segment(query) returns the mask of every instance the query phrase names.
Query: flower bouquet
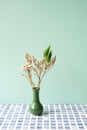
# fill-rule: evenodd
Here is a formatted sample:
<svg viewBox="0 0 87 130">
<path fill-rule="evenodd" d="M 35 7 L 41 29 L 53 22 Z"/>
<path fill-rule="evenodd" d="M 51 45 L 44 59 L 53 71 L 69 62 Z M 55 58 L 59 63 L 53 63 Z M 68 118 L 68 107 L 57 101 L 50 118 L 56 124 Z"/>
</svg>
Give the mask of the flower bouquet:
<svg viewBox="0 0 87 130">
<path fill-rule="evenodd" d="M 23 75 L 24 76 L 27 78 L 32 88 L 33 92 L 33 101 L 30 105 L 30 109 L 29 107 L 31 113 L 35 115 L 39 115 L 42 114 L 43 110 L 43 107 L 41 103 L 40 104 L 39 95 L 39 91 L 41 82 L 44 76 L 53 66 L 56 60 L 56 56 L 55 55 L 52 59 L 52 51 L 50 50 L 51 46 L 49 45 L 47 49 L 46 48 L 43 54 L 43 58 L 39 61 L 33 56 L 32 56 L 28 53 L 25 54 L 26 62 L 28 62 L 24 65 L 22 70 L 25 72 Z M 34 82 L 34 81 L 36 77 L 36 81 L 38 82 Z"/>
</svg>

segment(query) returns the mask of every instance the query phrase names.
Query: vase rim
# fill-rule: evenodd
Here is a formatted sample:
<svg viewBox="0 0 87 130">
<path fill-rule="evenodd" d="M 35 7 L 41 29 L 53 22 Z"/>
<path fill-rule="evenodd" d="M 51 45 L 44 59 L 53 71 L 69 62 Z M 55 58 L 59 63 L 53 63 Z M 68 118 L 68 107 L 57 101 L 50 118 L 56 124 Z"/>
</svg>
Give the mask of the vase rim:
<svg viewBox="0 0 87 130">
<path fill-rule="evenodd" d="M 32 89 L 36 90 L 34 89 L 41 89 L 38 87 L 33 87 Z"/>
</svg>

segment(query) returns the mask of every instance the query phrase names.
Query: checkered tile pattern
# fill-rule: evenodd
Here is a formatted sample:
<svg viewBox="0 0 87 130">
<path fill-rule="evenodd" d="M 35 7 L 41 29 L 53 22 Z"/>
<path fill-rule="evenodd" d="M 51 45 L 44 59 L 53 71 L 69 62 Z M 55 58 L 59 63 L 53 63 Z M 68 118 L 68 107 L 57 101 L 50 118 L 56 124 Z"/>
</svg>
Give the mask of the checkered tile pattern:
<svg viewBox="0 0 87 130">
<path fill-rule="evenodd" d="M 29 111 L 29 105 L 27 104 L 0 104 L 0 130 L 35 130 L 33 129 L 38 130 L 87 130 L 87 104 L 53 104 L 43 105 L 44 107 L 44 112 L 42 116 L 33 116 Z"/>
</svg>

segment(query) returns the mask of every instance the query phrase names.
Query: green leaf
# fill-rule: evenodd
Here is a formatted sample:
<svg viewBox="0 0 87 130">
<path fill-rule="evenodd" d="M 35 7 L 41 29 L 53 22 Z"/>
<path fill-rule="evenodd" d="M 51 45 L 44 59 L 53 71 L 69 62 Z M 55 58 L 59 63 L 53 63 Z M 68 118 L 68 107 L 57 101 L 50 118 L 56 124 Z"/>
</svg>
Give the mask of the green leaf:
<svg viewBox="0 0 87 130">
<path fill-rule="evenodd" d="M 52 51 L 50 51 L 46 58 L 47 63 L 49 63 L 51 59 L 52 55 Z"/>
<path fill-rule="evenodd" d="M 50 48 L 50 44 L 46 50 L 45 50 L 43 54 L 44 58 L 48 56 Z"/>
</svg>

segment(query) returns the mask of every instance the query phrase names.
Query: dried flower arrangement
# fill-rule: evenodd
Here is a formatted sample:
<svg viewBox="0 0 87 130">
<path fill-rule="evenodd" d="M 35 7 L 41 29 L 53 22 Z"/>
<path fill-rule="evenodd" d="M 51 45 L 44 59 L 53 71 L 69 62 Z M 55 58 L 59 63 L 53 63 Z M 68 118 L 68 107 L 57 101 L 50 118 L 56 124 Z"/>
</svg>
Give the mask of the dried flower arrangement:
<svg viewBox="0 0 87 130">
<path fill-rule="evenodd" d="M 25 76 L 28 80 L 30 83 L 33 89 L 34 88 L 39 88 L 40 86 L 40 82 L 41 84 L 42 79 L 47 72 L 52 68 L 56 60 L 56 55 L 53 59 L 52 56 L 52 51 L 50 49 L 51 46 L 49 45 L 47 49 L 44 51 L 42 60 L 38 61 L 35 57 L 30 55 L 27 53 L 26 52 L 25 56 L 27 63 L 23 66 L 22 70 L 26 73 L 22 75 Z M 33 80 L 33 76 L 34 74 L 37 78 L 37 84 L 35 84 Z"/>
</svg>

